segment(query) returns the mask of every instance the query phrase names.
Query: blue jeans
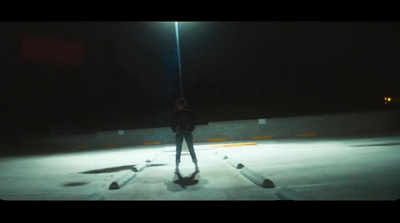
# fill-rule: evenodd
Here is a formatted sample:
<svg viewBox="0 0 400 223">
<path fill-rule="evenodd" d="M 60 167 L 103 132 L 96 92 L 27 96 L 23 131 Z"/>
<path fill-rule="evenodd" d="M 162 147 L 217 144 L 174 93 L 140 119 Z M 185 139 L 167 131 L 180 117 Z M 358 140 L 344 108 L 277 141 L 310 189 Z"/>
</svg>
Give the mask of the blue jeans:
<svg viewBox="0 0 400 223">
<path fill-rule="evenodd" d="M 176 162 L 177 164 L 180 163 L 180 158 L 182 149 L 183 139 L 185 139 L 193 162 L 197 164 L 197 160 L 193 145 L 193 137 L 191 132 L 177 132 L 176 135 Z"/>
</svg>

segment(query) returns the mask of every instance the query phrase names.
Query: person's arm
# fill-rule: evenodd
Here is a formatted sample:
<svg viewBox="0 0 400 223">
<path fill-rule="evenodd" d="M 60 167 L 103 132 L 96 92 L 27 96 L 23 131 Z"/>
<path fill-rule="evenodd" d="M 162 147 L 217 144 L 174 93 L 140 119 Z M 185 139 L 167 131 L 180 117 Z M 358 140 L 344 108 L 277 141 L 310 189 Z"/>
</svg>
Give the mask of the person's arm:
<svg viewBox="0 0 400 223">
<path fill-rule="evenodd" d="M 171 128 L 173 132 L 176 132 L 177 126 L 177 119 L 176 114 L 175 112 L 172 118 L 171 124 Z"/>
<path fill-rule="evenodd" d="M 189 114 L 190 123 L 190 127 L 191 127 L 189 130 L 190 132 L 194 131 L 195 127 L 195 120 L 193 112 L 191 111 Z"/>
</svg>

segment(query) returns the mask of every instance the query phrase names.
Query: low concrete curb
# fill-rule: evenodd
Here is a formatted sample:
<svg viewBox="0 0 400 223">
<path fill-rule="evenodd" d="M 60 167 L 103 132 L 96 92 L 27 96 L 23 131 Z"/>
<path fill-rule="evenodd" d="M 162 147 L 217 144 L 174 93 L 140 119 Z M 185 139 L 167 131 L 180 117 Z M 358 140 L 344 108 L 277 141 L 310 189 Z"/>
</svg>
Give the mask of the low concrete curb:
<svg viewBox="0 0 400 223">
<path fill-rule="evenodd" d="M 224 159 L 228 159 L 229 157 L 227 155 L 223 154 L 219 154 L 220 158 Z"/>
<path fill-rule="evenodd" d="M 104 196 L 102 195 L 104 194 L 99 193 L 95 192 L 97 193 L 94 193 L 88 196 L 85 200 L 105 200 Z"/>
<path fill-rule="evenodd" d="M 153 162 L 157 157 L 157 155 L 154 155 L 153 158 L 148 158 L 146 161 L 148 168 L 151 164 L 151 162 Z"/>
<path fill-rule="evenodd" d="M 154 158 L 150 159 L 150 158 L 146 160 L 146 166 L 149 167 L 150 167 L 152 163 L 156 158 L 155 156 Z"/>
<path fill-rule="evenodd" d="M 257 185 L 264 188 L 275 188 L 275 186 L 273 182 L 267 178 L 260 174 L 248 168 L 244 167 L 241 171 L 240 173 L 251 181 L 255 183 Z"/>
<path fill-rule="evenodd" d="M 241 169 L 245 166 L 243 164 L 231 158 L 229 158 L 228 157 L 227 162 L 236 169 Z"/>
<path fill-rule="evenodd" d="M 136 174 L 134 172 L 130 171 L 129 172 L 121 177 L 115 181 L 112 182 L 109 187 L 110 190 L 119 189 L 125 185 L 128 182 L 135 177 L 136 177 Z"/>
<path fill-rule="evenodd" d="M 313 200 L 309 198 L 308 197 L 303 195 L 299 193 L 294 190 L 290 189 L 286 187 L 283 187 L 278 189 L 277 194 L 278 197 L 283 200 Z"/>
<path fill-rule="evenodd" d="M 228 156 L 224 154 L 216 152 L 213 154 L 217 155 L 223 159 L 228 159 Z"/>
<path fill-rule="evenodd" d="M 147 162 L 143 162 L 145 163 L 141 163 L 136 165 L 132 168 L 132 171 L 136 172 L 140 172 L 141 171 L 146 167 L 148 166 L 148 163 Z"/>
</svg>

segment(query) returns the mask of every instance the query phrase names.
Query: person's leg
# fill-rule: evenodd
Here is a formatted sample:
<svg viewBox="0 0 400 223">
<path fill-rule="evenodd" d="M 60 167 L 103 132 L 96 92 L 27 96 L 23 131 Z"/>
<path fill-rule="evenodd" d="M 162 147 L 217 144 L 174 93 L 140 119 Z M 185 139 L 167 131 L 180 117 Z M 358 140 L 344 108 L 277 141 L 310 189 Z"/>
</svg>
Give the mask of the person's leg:
<svg viewBox="0 0 400 223">
<path fill-rule="evenodd" d="M 190 132 L 185 135 L 185 140 L 187 144 L 192 160 L 195 165 L 195 169 L 198 173 L 199 169 L 197 163 L 197 159 L 193 144 L 193 137 L 192 132 L 191 134 Z"/>
<path fill-rule="evenodd" d="M 176 133 L 176 162 L 176 172 L 179 172 L 179 166 L 181 154 L 182 148 L 183 138 L 182 133 Z"/>
</svg>

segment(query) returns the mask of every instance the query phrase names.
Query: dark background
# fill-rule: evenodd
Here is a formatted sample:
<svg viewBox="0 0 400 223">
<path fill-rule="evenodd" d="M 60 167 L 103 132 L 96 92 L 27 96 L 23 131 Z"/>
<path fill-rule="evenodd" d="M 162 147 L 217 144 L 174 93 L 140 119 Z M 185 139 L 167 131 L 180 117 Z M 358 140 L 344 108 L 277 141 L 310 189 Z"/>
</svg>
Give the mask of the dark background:
<svg viewBox="0 0 400 223">
<path fill-rule="evenodd" d="M 362 111 L 367 111 L 397 108 L 395 101 L 385 106 L 384 97 L 399 98 L 400 50 L 400 26 L 398 22 L 181 22 L 180 27 L 180 40 L 184 95 L 195 114 L 198 125 L 218 121 Z M 4 141 L 27 135 L 44 135 L 77 134 L 108 130 L 161 127 L 168 127 L 173 109 L 173 103 L 179 96 L 179 80 L 174 23 L 170 22 L 0 22 L 0 93 L 1 135 Z M 84 58 L 76 63 L 53 63 L 23 58 L 23 38 L 30 35 L 80 44 L 83 48 Z"/>
</svg>

